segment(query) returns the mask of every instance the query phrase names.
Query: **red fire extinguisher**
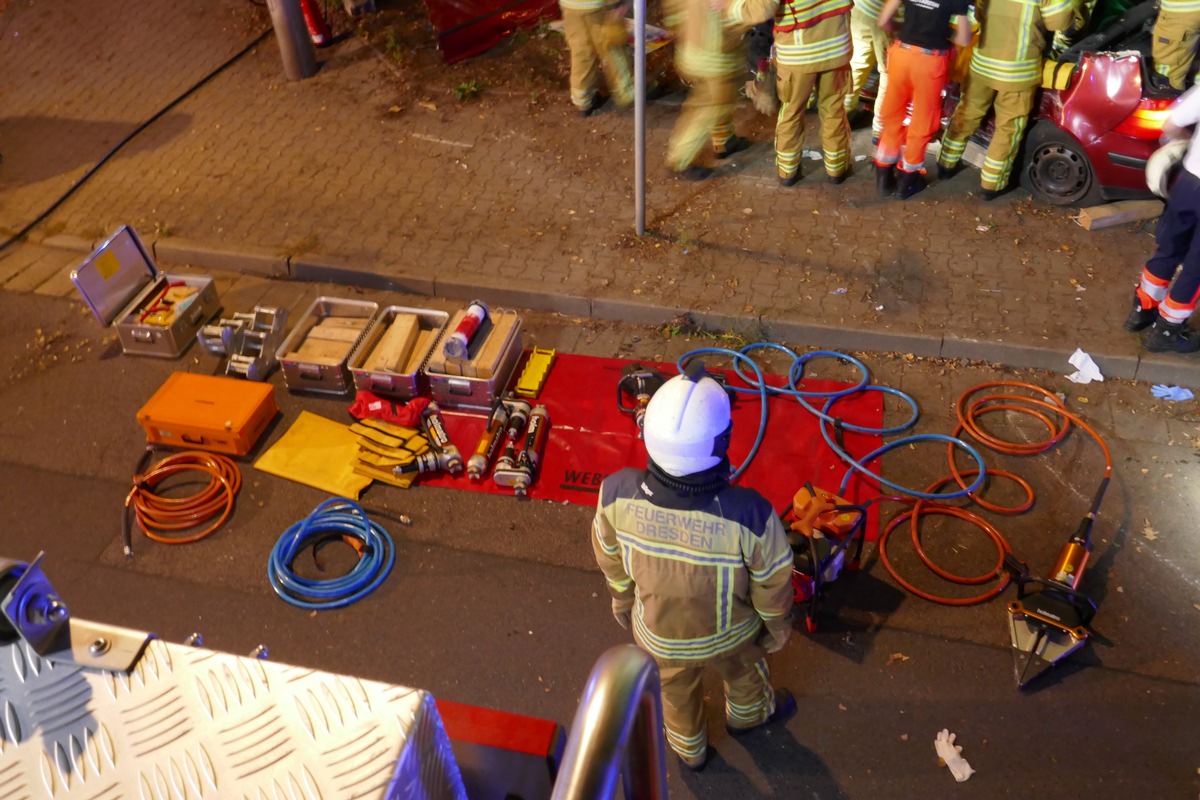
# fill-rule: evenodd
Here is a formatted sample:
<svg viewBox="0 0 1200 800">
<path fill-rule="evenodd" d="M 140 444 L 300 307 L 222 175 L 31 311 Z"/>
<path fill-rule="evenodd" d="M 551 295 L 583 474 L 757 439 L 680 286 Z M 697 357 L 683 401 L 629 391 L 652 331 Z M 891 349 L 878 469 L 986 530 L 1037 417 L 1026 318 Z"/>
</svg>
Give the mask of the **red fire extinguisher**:
<svg viewBox="0 0 1200 800">
<path fill-rule="evenodd" d="M 316 0 L 300 0 L 300 5 L 311 40 L 316 47 L 324 47 L 329 45 L 332 40 L 330 29 L 325 17 Z"/>
</svg>

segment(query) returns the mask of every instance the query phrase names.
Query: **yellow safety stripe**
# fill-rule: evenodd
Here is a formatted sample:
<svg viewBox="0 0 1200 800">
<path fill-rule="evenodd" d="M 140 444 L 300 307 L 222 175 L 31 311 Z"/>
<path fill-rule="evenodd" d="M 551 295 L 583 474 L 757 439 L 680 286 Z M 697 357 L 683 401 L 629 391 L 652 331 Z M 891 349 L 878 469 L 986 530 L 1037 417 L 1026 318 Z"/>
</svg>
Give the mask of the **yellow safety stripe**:
<svg viewBox="0 0 1200 800">
<path fill-rule="evenodd" d="M 840 57 L 849 55 L 851 51 L 851 39 L 848 31 L 830 39 L 814 42 L 793 43 L 776 43 L 776 56 L 778 64 L 790 66 L 802 66 L 818 63 Z"/>
<path fill-rule="evenodd" d="M 1013 60 L 993 58 L 983 55 L 977 48 L 973 53 L 970 68 L 972 72 L 997 81 L 1008 83 L 1021 83 L 1038 82 L 1041 57 L 1031 59 Z"/>
</svg>

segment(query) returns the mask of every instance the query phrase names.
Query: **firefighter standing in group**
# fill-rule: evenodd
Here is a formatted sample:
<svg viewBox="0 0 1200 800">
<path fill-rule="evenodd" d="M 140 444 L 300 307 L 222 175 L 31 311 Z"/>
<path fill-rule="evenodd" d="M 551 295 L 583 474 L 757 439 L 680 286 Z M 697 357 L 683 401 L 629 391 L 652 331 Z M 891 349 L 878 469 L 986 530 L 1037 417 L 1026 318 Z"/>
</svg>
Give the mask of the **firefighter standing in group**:
<svg viewBox="0 0 1200 800">
<path fill-rule="evenodd" d="M 765 654 L 781 651 L 791 633 L 793 555 L 782 522 L 768 501 L 755 490 L 731 485 L 727 450 L 732 429 L 729 394 L 714 378 L 690 371 L 666 381 L 652 396 L 644 417 L 644 440 L 649 459 L 646 470 L 624 469 L 604 479 L 593 525 L 593 549 L 610 591 L 614 617 L 659 665 L 667 742 L 689 769 L 702 770 L 708 758 L 702 679 L 706 667 L 715 670 L 724 682 L 727 729 L 735 737 L 768 724 L 786 721 L 796 712 L 795 698 L 787 690 L 771 688 Z"/>
<path fill-rule="evenodd" d="M 733 116 L 745 60 L 743 37 L 750 28 L 770 16 L 774 7 L 774 0 L 664 0 L 664 22 L 675 33 L 675 61 L 677 73 L 691 86 L 668 142 L 667 163 L 669 170 L 677 176 L 690 180 L 704 180 L 712 175 L 711 168 L 694 163 L 704 146 L 710 142 L 717 158 L 723 159 L 750 146 L 749 140 L 734 134 Z"/>
<path fill-rule="evenodd" d="M 882 130 L 881 111 L 888 83 L 887 66 L 887 54 L 889 46 L 889 35 L 879 26 L 879 16 L 883 7 L 883 0 L 854 0 L 849 20 L 852 48 L 850 61 L 851 79 L 851 88 L 845 99 L 845 107 L 848 115 L 853 112 L 873 68 L 878 74 L 878 85 L 873 105 L 872 122 L 872 140 L 875 145 Z"/>
<path fill-rule="evenodd" d="M 1142 345 L 1151 352 L 1191 353 L 1200 350 L 1200 334 L 1190 330 L 1187 323 L 1194 313 L 1200 294 L 1200 150 L 1190 128 L 1200 122 L 1200 87 L 1193 87 L 1183 94 L 1173 107 L 1163 129 L 1164 137 L 1175 140 L 1190 139 L 1179 176 L 1170 190 L 1166 206 L 1156 228 L 1156 252 L 1145 264 L 1130 313 L 1124 324 L 1125 329 L 1134 332 L 1148 329 Z"/>
<path fill-rule="evenodd" d="M 634 87 L 626 41 L 624 20 L 625 4 L 615 5 L 609 0 L 559 0 L 563 23 L 563 29 L 570 53 L 570 91 L 572 103 L 582 116 L 590 116 L 607 102 L 609 96 L 599 91 L 600 77 L 602 70 L 616 104 L 623 107 L 632 104 Z M 612 37 L 611 32 L 614 25 L 619 26 L 621 37 Z"/>
<path fill-rule="evenodd" d="M 805 114 L 812 92 L 816 89 L 823 160 L 828 182 L 839 184 L 850 174 L 850 131 L 844 102 L 851 86 L 849 16 L 851 0 L 783 0 L 775 12 L 774 36 L 776 57 L 777 86 L 780 102 L 775 135 L 776 165 L 781 185 L 791 186 L 800 180 Z"/>
<path fill-rule="evenodd" d="M 942 92 L 948 80 L 955 46 L 966 47 L 971 41 L 972 34 L 968 10 L 969 0 L 904 0 L 904 19 L 888 54 L 889 89 L 881 114 L 883 126 L 875 155 L 878 194 L 885 196 L 895 193 L 898 198 L 906 199 L 925 188 L 925 160 L 927 147 L 941 125 Z M 902 0 L 887 0 L 879 18 L 880 25 L 890 30 Z M 953 42 L 951 37 L 951 18 L 956 18 Z"/>
<path fill-rule="evenodd" d="M 995 128 L 981 172 L 981 199 L 993 200 L 1006 188 L 1042 76 L 1042 54 L 1045 48 L 1047 31 L 1060 31 L 1073 23 L 1074 9 L 1071 0 L 987 0 L 975 6 L 981 35 L 972 55 L 966 90 L 954 112 L 942 140 L 939 161 L 939 178 L 949 178 L 957 171 L 968 139 L 977 129 L 990 107 L 995 110 Z"/>
<path fill-rule="evenodd" d="M 1183 90 L 1200 41 L 1200 0 L 1161 0 L 1159 12 L 1153 29 L 1151 54 L 1155 72 L 1165 78 L 1174 89 Z"/>
</svg>

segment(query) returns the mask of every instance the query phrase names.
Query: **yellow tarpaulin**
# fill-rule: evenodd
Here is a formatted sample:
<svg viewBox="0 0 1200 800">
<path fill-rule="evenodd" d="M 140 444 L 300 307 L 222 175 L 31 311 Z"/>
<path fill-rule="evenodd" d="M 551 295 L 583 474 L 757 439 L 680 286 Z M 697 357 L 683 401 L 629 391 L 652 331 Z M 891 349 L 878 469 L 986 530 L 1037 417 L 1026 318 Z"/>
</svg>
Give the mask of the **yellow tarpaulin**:
<svg viewBox="0 0 1200 800">
<path fill-rule="evenodd" d="M 348 426 L 303 410 L 290 429 L 254 463 L 256 469 L 326 491 L 332 494 L 357 500 L 360 494 L 372 481 L 370 477 L 354 473 L 354 465 L 359 451 L 358 438 Z"/>
</svg>

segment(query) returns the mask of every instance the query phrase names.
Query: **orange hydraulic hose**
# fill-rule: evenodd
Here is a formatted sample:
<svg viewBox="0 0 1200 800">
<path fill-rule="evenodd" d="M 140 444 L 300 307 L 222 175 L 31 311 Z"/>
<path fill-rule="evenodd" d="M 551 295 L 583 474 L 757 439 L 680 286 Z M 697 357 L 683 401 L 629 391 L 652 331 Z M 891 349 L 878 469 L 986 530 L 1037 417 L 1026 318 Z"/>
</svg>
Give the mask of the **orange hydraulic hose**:
<svg viewBox="0 0 1200 800">
<path fill-rule="evenodd" d="M 227 520 L 233 509 L 235 497 L 241 486 L 241 473 L 235 461 L 223 455 L 197 451 L 185 451 L 165 457 L 145 473 L 134 476 L 134 485 L 124 503 L 132 508 L 140 528 L 151 540 L 166 544 L 181 544 L 194 542 L 209 536 Z M 205 487 L 194 494 L 177 498 L 168 498 L 157 495 L 154 490 L 167 477 L 189 471 L 204 473 L 210 478 Z M 198 531 L 181 535 L 168 532 L 195 529 L 216 516 L 216 521 Z"/>
<path fill-rule="evenodd" d="M 985 602 L 1000 594 L 1009 584 L 1010 576 L 1003 571 L 1004 558 L 1012 550 L 1000 531 L 981 517 L 968 510 L 919 499 L 884 497 L 876 500 L 898 500 L 912 503 L 912 507 L 891 520 L 881 533 L 877 546 L 882 565 L 897 583 L 917 597 L 942 605 L 965 606 Z M 1067 410 L 1065 406 L 1054 394 L 1033 384 L 1001 381 L 980 384 L 961 395 L 955 408 L 958 424 L 953 435 L 957 438 L 964 430 L 995 452 L 1013 455 L 1035 455 L 1049 450 L 1066 436 L 1072 424 L 1079 426 L 1096 441 L 1104 457 L 1105 467 L 1100 489 L 1088 514 L 1094 517 L 1112 473 L 1112 455 L 1105 441 L 1089 424 Z M 939 567 L 926 554 L 920 541 L 920 519 L 927 514 L 956 517 L 979 527 L 997 548 L 998 560 L 994 568 L 978 576 L 957 576 Z M 945 597 L 921 590 L 897 573 L 887 553 L 887 543 L 892 531 L 908 521 L 911 539 L 923 565 L 944 580 L 959 585 L 979 585 L 998 578 L 997 585 L 979 595 L 963 598 Z M 980 427 L 979 420 L 984 414 L 1008 410 L 1034 417 L 1047 428 L 1047 439 L 1033 442 L 1011 442 L 988 433 Z M 988 474 L 1007 478 L 1017 483 L 1026 493 L 1026 501 L 1016 506 L 998 506 L 973 494 L 967 495 L 983 508 L 998 514 L 1021 514 L 1033 507 L 1035 491 L 1027 481 L 1011 473 L 998 470 L 988 470 Z M 924 491 L 932 494 L 952 480 L 965 490 L 978 471 L 959 471 L 954 462 L 955 447 L 951 444 L 946 452 L 952 473 L 936 481 Z M 1018 394 L 987 394 L 972 400 L 980 393 L 996 387 L 1024 389 L 1042 396 L 1045 400 Z"/>
</svg>

